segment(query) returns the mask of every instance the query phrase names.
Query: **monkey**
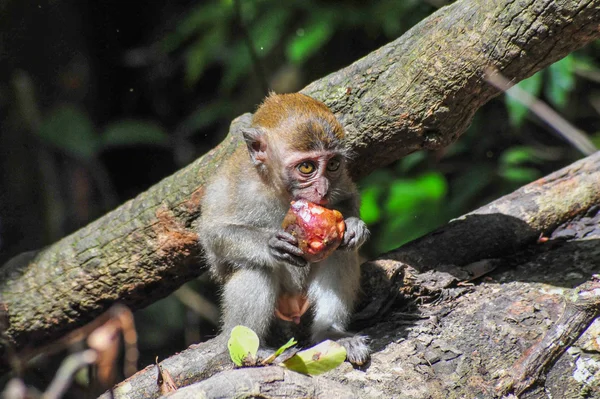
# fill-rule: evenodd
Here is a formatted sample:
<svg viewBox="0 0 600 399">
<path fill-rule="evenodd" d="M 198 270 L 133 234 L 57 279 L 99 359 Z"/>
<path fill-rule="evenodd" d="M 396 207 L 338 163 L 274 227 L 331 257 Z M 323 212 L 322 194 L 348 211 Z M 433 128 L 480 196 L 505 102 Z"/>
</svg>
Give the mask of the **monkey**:
<svg viewBox="0 0 600 399">
<path fill-rule="evenodd" d="M 359 291 L 360 273 L 358 249 L 368 237 L 370 231 L 359 216 L 359 193 L 349 175 L 348 163 L 352 160 L 345 146 L 345 132 L 338 120 L 325 104 L 303 94 L 288 94 L 270 94 L 256 110 L 250 126 L 241 130 L 244 142 L 219 168 L 207 186 L 202 200 L 198 231 L 201 245 L 212 275 L 222 282 L 222 323 L 221 336 L 228 336 L 234 326 L 243 325 L 255 331 L 262 343 L 277 333 L 277 326 L 292 327 L 296 324 L 305 329 L 310 343 L 315 344 L 327 339 L 335 340 L 346 348 L 348 362 L 362 365 L 369 357 L 368 337 L 346 332 Z M 344 217 L 346 228 L 341 245 L 331 256 L 312 265 L 304 259 L 296 238 L 282 229 L 281 224 L 292 202 L 301 199 L 340 211 Z M 289 336 L 277 338 L 288 340 Z"/>
</svg>

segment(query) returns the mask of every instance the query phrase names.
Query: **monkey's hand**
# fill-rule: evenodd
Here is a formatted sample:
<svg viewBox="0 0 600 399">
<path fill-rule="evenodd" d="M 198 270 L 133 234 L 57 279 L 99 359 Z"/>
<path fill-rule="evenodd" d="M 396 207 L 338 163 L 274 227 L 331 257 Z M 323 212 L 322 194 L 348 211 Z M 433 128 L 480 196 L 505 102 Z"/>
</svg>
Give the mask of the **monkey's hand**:
<svg viewBox="0 0 600 399">
<path fill-rule="evenodd" d="M 346 229 L 345 231 L 342 242 L 339 248 L 342 249 L 349 250 L 359 248 L 366 240 L 369 237 L 370 233 L 366 225 L 360 218 L 356 217 L 350 217 L 345 220 Z"/>
<path fill-rule="evenodd" d="M 282 230 L 275 233 L 269 240 L 268 244 L 271 255 L 280 261 L 282 261 L 297 267 L 305 267 L 310 263 L 302 257 L 303 251 L 298 246 L 298 239 L 291 234 Z"/>
</svg>

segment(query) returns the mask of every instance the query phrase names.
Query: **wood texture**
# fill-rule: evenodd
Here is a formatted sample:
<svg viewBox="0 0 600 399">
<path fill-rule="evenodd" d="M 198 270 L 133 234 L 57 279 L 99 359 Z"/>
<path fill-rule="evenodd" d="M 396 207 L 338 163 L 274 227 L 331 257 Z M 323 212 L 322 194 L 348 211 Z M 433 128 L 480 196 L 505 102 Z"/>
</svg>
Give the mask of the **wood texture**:
<svg viewBox="0 0 600 399">
<path fill-rule="evenodd" d="M 308 86 L 302 91 L 324 101 L 333 109 L 348 130 L 350 148 L 358 154 L 351 170 L 356 178 L 416 150 L 441 148 L 458 138 L 469 124 L 476 109 L 498 93 L 483 81 L 483 70 L 489 65 L 495 66 L 507 76 L 519 81 L 600 36 L 600 0 L 462 0 L 441 9 L 400 38 L 351 65 Z M 194 223 L 198 217 L 204 183 L 237 144 L 239 127 L 248 123 L 248 114 L 233 121 L 229 136 L 221 145 L 192 164 L 84 228 L 37 252 L 20 256 L 0 269 L 0 301 L 5 309 L 9 324 L 4 340 L 17 350 L 46 343 L 89 321 L 117 301 L 134 309 L 145 306 L 168 294 L 203 271 Z M 0 369 L 6 360 L 3 343 L 0 352 Z"/>
</svg>

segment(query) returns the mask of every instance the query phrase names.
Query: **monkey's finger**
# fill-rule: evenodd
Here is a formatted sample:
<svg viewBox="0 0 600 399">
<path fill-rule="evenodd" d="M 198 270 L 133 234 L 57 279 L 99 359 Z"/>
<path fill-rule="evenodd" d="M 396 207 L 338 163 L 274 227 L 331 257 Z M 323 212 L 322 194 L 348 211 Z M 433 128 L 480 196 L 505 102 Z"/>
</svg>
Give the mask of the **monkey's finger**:
<svg viewBox="0 0 600 399">
<path fill-rule="evenodd" d="M 296 256 L 288 254 L 288 262 L 294 266 L 302 268 L 308 266 L 310 263 L 303 258 L 299 256 Z"/>
<path fill-rule="evenodd" d="M 286 241 L 279 240 L 274 238 L 268 242 L 271 248 L 297 256 L 303 255 L 303 251 L 297 246 L 290 243 Z"/>
<path fill-rule="evenodd" d="M 344 235 L 343 240 L 339 247 L 344 248 L 350 249 L 354 247 L 353 243 L 354 244 L 356 244 L 356 235 L 355 231 L 346 231 Z"/>
<path fill-rule="evenodd" d="M 269 243 L 271 255 L 278 260 L 283 261 L 297 267 L 304 267 L 308 265 L 308 262 L 300 256 L 304 253 L 297 247 L 295 247 L 290 244 L 273 239 Z M 297 253 L 300 255 L 295 255 L 292 253 Z"/>
<path fill-rule="evenodd" d="M 282 259 L 293 266 L 300 267 L 305 267 L 309 265 L 309 262 L 307 261 L 303 258 L 299 256 L 292 255 L 288 253 L 284 253 L 286 254 L 283 254 Z"/>
<path fill-rule="evenodd" d="M 290 233 L 287 232 L 282 230 L 283 231 L 278 231 L 275 235 L 278 239 L 289 243 L 295 246 L 299 243 L 296 237 Z"/>
</svg>

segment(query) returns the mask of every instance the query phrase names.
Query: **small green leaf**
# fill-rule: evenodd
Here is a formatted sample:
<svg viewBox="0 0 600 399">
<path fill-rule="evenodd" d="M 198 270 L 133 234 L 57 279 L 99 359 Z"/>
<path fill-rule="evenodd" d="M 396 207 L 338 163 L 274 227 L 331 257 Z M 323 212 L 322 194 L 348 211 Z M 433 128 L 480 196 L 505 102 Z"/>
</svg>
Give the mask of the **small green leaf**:
<svg viewBox="0 0 600 399">
<path fill-rule="evenodd" d="M 505 95 L 505 102 L 508 112 L 511 125 L 515 127 L 520 127 L 522 124 L 529 111 L 529 107 L 527 104 L 523 104 L 510 96 L 510 95 Z M 542 86 L 542 70 L 532 76 L 518 83 L 517 86 L 528 93 L 535 97 L 539 96 Z M 510 94 L 510 89 L 506 92 Z"/>
<path fill-rule="evenodd" d="M 286 350 L 291 347 L 297 344 L 297 341 L 293 338 L 291 338 L 287 343 L 283 345 L 275 352 L 274 356 L 276 357 L 278 356 Z"/>
<path fill-rule="evenodd" d="M 217 53 L 218 48 L 225 42 L 225 33 L 222 27 L 216 27 L 205 35 L 199 37 L 188 49 L 186 55 L 186 72 L 185 77 L 186 83 L 190 86 L 198 82 L 210 62 L 212 62 Z"/>
<path fill-rule="evenodd" d="M 396 169 L 399 173 L 404 174 L 408 173 L 411 170 L 426 160 L 427 155 L 425 151 L 418 151 L 403 157 L 397 165 Z"/>
<path fill-rule="evenodd" d="M 270 364 L 280 355 L 287 349 L 297 344 L 297 341 L 293 338 L 291 338 L 287 343 L 283 345 L 275 352 L 267 358 L 262 361 L 261 364 L 265 365 Z"/>
<path fill-rule="evenodd" d="M 381 211 L 379 203 L 379 199 L 384 189 L 380 186 L 370 186 L 363 189 L 361 193 L 361 197 L 360 212 L 361 218 L 367 225 L 373 224 L 380 220 L 381 216 Z"/>
<path fill-rule="evenodd" d="M 395 217 L 402 214 L 418 212 L 422 208 L 425 201 L 436 201 L 444 197 L 447 191 L 447 183 L 443 175 L 438 172 L 427 172 L 413 179 L 398 179 L 392 182 L 385 208 L 389 215 Z"/>
<path fill-rule="evenodd" d="M 309 349 L 299 352 L 281 364 L 289 369 L 303 374 L 312 375 L 318 375 L 336 368 L 346 359 L 346 349 L 335 341 L 327 340 Z"/>
<path fill-rule="evenodd" d="M 435 200 L 440 199 L 446 195 L 447 191 L 447 183 L 445 178 L 442 174 L 438 172 L 433 171 L 431 172 L 425 173 L 417 178 L 416 182 L 422 195 L 429 199 Z"/>
<path fill-rule="evenodd" d="M 505 179 L 509 181 L 521 184 L 528 183 L 540 177 L 541 175 L 540 171 L 536 169 L 527 167 L 517 166 L 512 166 L 504 168 L 500 171 L 500 175 Z"/>
<path fill-rule="evenodd" d="M 535 155 L 535 151 L 533 148 L 525 146 L 516 146 L 508 149 L 504 151 L 500 157 L 500 164 L 507 165 L 511 165 L 515 166 L 524 164 L 528 162 L 531 163 L 542 163 L 538 156 Z"/>
<path fill-rule="evenodd" d="M 123 120 L 109 125 L 103 133 L 101 138 L 103 146 L 123 146 L 143 144 L 148 145 L 156 145 L 160 146 L 168 144 L 168 137 L 161 127 L 155 123 L 139 120 Z"/>
<path fill-rule="evenodd" d="M 238 325 L 233 328 L 228 343 L 228 347 L 231 359 L 237 366 L 241 366 L 255 359 L 259 345 L 259 339 L 255 332 L 249 328 L 244 326 Z"/>
<path fill-rule="evenodd" d="M 37 133 L 40 138 L 50 144 L 75 157 L 89 160 L 94 157 L 98 149 L 98 137 L 90 120 L 84 112 L 73 106 L 61 106 L 53 111 L 45 117 Z"/>
<path fill-rule="evenodd" d="M 256 21 L 254 22 L 250 32 L 250 34 L 253 39 L 255 50 L 260 57 L 262 57 L 270 52 L 276 44 L 280 41 L 282 36 L 281 32 L 285 31 L 285 27 L 291 14 L 291 9 L 284 7 L 277 8 L 273 7 L 270 11 L 263 15 Z"/>
<path fill-rule="evenodd" d="M 550 78 L 546 80 L 546 93 L 550 101 L 557 107 L 563 109 L 567 103 L 568 97 L 574 88 L 575 86 L 574 63 L 574 58 L 571 54 L 551 65 L 548 67 Z"/>
</svg>

